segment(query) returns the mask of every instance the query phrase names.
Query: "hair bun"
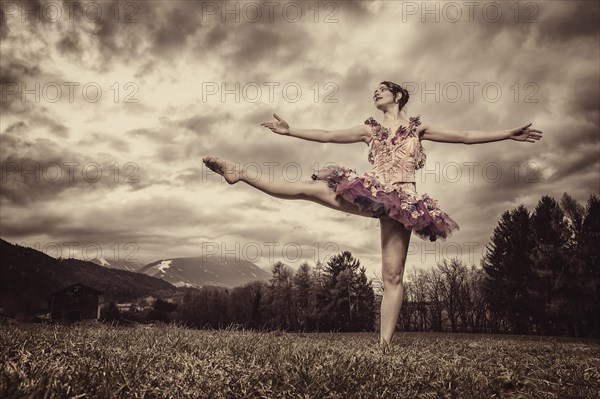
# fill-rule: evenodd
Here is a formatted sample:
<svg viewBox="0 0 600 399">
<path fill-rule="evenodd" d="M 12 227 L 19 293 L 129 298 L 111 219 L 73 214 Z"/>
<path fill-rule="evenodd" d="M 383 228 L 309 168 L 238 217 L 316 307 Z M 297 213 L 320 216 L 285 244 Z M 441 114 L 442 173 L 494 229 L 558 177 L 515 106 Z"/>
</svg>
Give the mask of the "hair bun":
<svg viewBox="0 0 600 399">
<path fill-rule="evenodd" d="M 387 86 L 392 92 L 395 97 L 398 93 L 402 94 L 401 98 L 398 103 L 399 105 L 399 110 L 401 111 L 407 103 L 409 99 L 409 95 L 408 90 L 393 82 L 389 81 L 384 81 L 379 84 L 383 84 Z"/>
</svg>

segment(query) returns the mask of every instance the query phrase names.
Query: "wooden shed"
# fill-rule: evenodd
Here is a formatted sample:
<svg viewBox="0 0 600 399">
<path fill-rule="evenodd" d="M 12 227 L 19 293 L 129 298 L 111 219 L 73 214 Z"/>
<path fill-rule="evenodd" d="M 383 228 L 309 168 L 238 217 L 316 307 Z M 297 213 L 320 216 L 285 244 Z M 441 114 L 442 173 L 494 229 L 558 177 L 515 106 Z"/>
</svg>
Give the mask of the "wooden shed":
<svg viewBox="0 0 600 399">
<path fill-rule="evenodd" d="M 47 297 L 50 320 L 55 321 L 74 321 L 86 319 L 99 319 L 100 315 L 100 308 L 103 293 L 93 288 L 77 283 L 50 294 Z"/>
</svg>

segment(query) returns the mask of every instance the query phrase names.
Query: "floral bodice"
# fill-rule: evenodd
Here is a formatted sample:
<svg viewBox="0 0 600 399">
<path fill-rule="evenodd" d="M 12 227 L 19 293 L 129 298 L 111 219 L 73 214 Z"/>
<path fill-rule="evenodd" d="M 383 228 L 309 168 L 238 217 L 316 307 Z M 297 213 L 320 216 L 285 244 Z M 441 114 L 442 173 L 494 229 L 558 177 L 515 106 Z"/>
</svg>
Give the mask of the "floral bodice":
<svg viewBox="0 0 600 399">
<path fill-rule="evenodd" d="M 369 143 L 369 149 L 368 160 L 373 166 L 373 174 L 385 184 L 415 182 L 415 171 L 423 167 L 425 163 L 426 157 L 417 132 L 417 127 L 421 124 L 419 116 L 409 118 L 409 125 L 406 127 L 401 125 L 394 134 L 390 134 L 390 131 L 377 122 L 373 117 L 370 117 L 363 123 L 371 126 L 373 130 L 372 140 Z"/>
</svg>

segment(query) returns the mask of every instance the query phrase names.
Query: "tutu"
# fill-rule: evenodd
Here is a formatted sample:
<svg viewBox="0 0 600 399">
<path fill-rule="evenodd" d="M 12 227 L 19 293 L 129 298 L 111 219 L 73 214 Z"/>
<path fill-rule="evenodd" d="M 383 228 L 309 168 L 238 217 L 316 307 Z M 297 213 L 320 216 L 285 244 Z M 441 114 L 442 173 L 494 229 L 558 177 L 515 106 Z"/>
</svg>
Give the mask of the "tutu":
<svg viewBox="0 0 600 399">
<path fill-rule="evenodd" d="M 366 210 L 372 212 L 374 218 L 380 218 L 385 215 L 401 223 L 423 240 L 435 241 L 439 238 L 443 242 L 455 230 L 459 230 L 459 225 L 438 207 L 438 201 L 432 198 L 428 194 L 418 195 L 415 190 L 415 183 L 401 183 L 386 187 L 371 173 L 366 173 L 362 176 L 358 176 L 354 170 L 341 166 L 330 166 L 312 175 L 312 179 L 326 181 L 329 187 L 337 194 L 336 196 L 358 207 L 362 211 Z"/>
<path fill-rule="evenodd" d="M 387 216 L 401 223 L 423 240 L 435 241 L 439 239 L 443 241 L 459 228 L 458 224 L 438 207 L 438 201 L 432 198 L 427 194 L 419 195 L 416 191 L 416 182 L 400 182 L 390 183 L 382 182 L 375 171 L 358 175 L 355 170 L 342 166 L 333 165 L 325 168 L 312 175 L 312 179 L 325 181 L 330 189 L 336 194 L 336 198 L 340 198 L 356 206 L 362 211 L 371 211 L 373 219 Z M 370 117 L 365 123 L 371 124 L 374 120 Z M 419 119 L 411 118 L 411 122 Z M 380 137 L 375 135 L 374 140 Z M 385 134 L 384 139 L 389 136 Z"/>
</svg>

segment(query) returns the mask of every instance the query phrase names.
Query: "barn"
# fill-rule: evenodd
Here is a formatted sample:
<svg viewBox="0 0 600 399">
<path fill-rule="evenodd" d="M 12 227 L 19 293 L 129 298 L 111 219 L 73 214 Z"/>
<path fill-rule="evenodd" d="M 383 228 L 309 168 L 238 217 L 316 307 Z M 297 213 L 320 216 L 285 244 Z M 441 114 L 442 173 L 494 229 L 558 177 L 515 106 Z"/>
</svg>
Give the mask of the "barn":
<svg viewBox="0 0 600 399">
<path fill-rule="evenodd" d="M 77 283 L 50 294 L 47 297 L 50 320 L 55 321 L 74 321 L 88 319 L 99 319 L 100 313 L 100 305 L 102 301 L 103 293 L 95 289 L 79 283 Z"/>
</svg>

